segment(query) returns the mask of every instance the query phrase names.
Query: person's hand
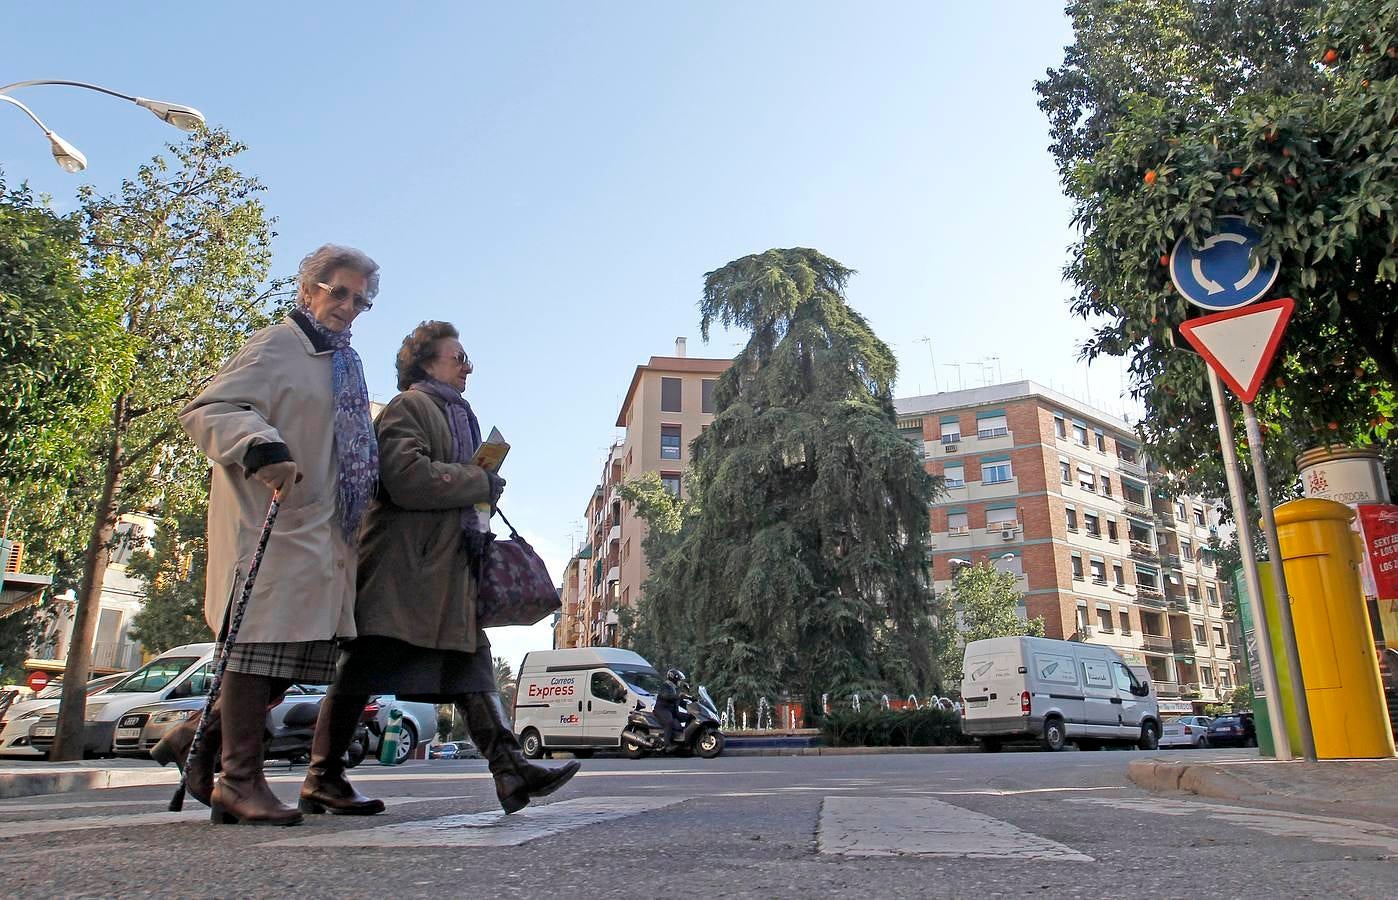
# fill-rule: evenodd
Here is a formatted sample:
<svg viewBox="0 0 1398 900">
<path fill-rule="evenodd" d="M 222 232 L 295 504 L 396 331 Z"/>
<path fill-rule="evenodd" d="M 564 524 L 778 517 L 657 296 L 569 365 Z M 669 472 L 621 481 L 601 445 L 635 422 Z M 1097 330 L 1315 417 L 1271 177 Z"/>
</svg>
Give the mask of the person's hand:
<svg viewBox="0 0 1398 900">
<path fill-rule="evenodd" d="M 296 463 L 289 460 L 268 464 L 256 470 L 252 476 L 275 491 L 280 490 L 284 498 L 292 485 L 300 480 Z"/>
<path fill-rule="evenodd" d="M 506 480 L 494 472 L 487 471 L 486 473 L 489 480 L 490 503 L 492 507 L 497 506 L 506 484 Z"/>
</svg>

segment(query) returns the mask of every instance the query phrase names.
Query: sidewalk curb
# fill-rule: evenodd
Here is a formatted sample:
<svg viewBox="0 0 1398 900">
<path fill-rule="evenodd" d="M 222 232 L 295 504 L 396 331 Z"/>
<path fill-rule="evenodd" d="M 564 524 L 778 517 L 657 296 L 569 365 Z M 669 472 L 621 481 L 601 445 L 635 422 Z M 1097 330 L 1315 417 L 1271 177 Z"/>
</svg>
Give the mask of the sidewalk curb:
<svg viewBox="0 0 1398 900">
<path fill-rule="evenodd" d="M 137 769 L 70 769 L 58 771 L 9 772 L 0 773 L 0 799 L 27 797 L 87 790 L 168 784 L 173 786 L 180 778 L 175 769 Z"/>
<path fill-rule="evenodd" d="M 1139 760 L 1128 763 L 1127 778 L 1143 789 L 1156 793 L 1181 792 L 1208 798 L 1238 802 L 1283 811 L 1392 822 L 1394 810 L 1379 805 L 1296 793 L 1276 792 L 1243 776 L 1216 765 L 1175 763 L 1158 760 Z"/>
<path fill-rule="evenodd" d="M 796 748 L 726 748 L 721 756 L 740 756 L 747 757 L 770 756 L 852 756 L 875 755 L 898 755 L 907 754 L 914 755 L 980 752 L 977 746 L 933 746 L 921 747 L 818 747 Z"/>
</svg>

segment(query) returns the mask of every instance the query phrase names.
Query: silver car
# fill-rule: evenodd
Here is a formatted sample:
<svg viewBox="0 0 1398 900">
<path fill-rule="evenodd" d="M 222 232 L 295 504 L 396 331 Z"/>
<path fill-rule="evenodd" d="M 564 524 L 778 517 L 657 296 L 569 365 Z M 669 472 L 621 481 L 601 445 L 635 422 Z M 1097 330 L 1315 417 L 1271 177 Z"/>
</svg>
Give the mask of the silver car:
<svg viewBox="0 0 1398 900">
<path fill-rule="evenodd" d="M 392 707 L 397 707 L 403 714 L 402 726 L 396 759 L 400 763 L 410 758 L 421 742 L 434 740 L 437 733 L 437 715 L 435 705 L 428 703 L 397 701 L 393 695 L 377 695 L 371 698 L 364 712 L 370 734 L 368 751 L 370 756 L 377 758 Z"/>
<path fill-rule="evenodd" d="M 1209 746 L 1208 737 L 1208 728 L 1212 720 L 1208 716 L 1186 715 L 1164 719 L 1159 747 L 1198 748 L 1205 748 Z"/>
<path fill-rule="evenodd" d="M 203 709 L 206 703 L 209 681 L 205 680 L 202 685 L 204 689 L 199 696 L 167 700 L 132 709 L 118 720 L 113 743 L 113 753 L 119 757 L 148 758 L 151 748 L 171 729 Z M 268 733 L 276 737 L 281 733 L 286 716 L 293 709 L 308 702 L 317 704 L 324 698 L 325 686 L 293 685 L 280 703 L 269 711 L 267 719 Z M 212 667 L 211 662 L 205 667 L 210 674 Z"/>
</svg>

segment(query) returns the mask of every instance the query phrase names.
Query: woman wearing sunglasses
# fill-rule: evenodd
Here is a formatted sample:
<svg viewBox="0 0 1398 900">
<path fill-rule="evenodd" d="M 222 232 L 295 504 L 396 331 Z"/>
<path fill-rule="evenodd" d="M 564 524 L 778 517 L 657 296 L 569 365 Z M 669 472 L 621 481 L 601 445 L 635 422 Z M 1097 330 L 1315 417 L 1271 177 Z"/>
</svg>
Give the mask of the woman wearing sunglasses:
<svg viewBox="0 0 1398 900">
<path fill-rule="evenodd" d="M 273 491 L 281 490 L 282 504 L 201 747 L 186 773 L 187 792 L 213 807 L 215 823 L 290 825 L 301 822 L 300 812 L 279 802 L 262 775 L 265 714 L 293 682 L 324 683 L 333 679 L 338 638 L 353 638 L 358 530 L 378 482 L 378 457 L 361 362 L 350 344 L 352 322 L 371 307 L 379 282 L 378 265 L 359 250 L 326 244 L 302 260 L 298 275 L 298 307 L 282 322 L 259 331 L 232 357 L 212 383 L 180 414 L 182 426 L 214 463 L 209 504 L 206 618 L 215 633 L 222 635 L 231 599 L 239 593 Z M 197 722 L 188 721 L 151 749 L 156 760 L 184 762 Z M 214 761 L 221 749 L 223 774 L 214 785 Z"/>
<path fill-rule="evenodd" d="M 499 501 L 505 481 L 471 462 L 481 442 L 480 425 L 463 394 L 472 366 L 451 323 L 423 321 L 404 341 L 396 358 L 399 393 L 377 418 L 382 488 L 368 510 L 361 536 L 355 640 L 347 644 L 318 720 L 307 777 L 301 793 L 303 811 L 367 815 L 383 810 L 383 802 L 362 797 L 345 781 L 339 760 L 352 740 L 358 716 L 371 694 L 394 694 L 400 699 L 458 706 L 473 739 L 488 761 L 501 807 L 509 814 L 562 786 L 579 769 L 576 760 L 556 769 L 531 763 L 523 756 L 497 690 L 489 642 L 476 621 L 478 580 L 488 544 L 487 519 L 473 507 Z"/>
</svg>

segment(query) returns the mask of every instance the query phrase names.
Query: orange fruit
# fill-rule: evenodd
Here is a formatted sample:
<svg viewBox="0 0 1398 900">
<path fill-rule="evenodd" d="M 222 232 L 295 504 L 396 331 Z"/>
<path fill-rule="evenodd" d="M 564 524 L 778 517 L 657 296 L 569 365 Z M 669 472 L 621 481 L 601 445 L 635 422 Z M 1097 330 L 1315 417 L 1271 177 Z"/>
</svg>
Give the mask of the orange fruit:
<svg viewBox="0 0 1398 900">
<path fill-rule="evenodd" d="M 1326 50 L 1322 58 L 1323 62 L 1327 65 L 1334 65 L 1338 60 L 1338 52 L 1333 48 L 1331 48 Z"/>
<path fill-rule="evenodd" d="M 1327 426 L 1329 430 L 1333 431 L 1337 431 L 1339 428 L 1338 422 L 1330 421 Z"/>
<path fill-rule="evenodd" d="M 1152 185 L 1156 183 L 1158 176 L 1154 168 L 1146 171 L 1143 179 L 1146 185 Z"/>
<path fill-rule="evenodd" d="M 1232 177 L 1237 178 L 1242 177 L 1243 173 L 1243 168 L 1234 166 L 1231 171 Z"/>
<path fill-rule="evenodd" d="M 1169 256 L 1166 254 L 1162 254 L 1159 258 L 1160 265 L 1164 267 L 1168 267 L 1170 260 Z"/>
</svg>

